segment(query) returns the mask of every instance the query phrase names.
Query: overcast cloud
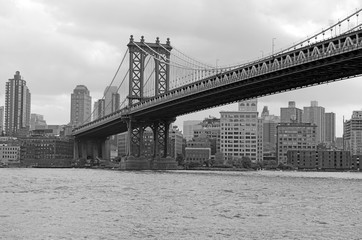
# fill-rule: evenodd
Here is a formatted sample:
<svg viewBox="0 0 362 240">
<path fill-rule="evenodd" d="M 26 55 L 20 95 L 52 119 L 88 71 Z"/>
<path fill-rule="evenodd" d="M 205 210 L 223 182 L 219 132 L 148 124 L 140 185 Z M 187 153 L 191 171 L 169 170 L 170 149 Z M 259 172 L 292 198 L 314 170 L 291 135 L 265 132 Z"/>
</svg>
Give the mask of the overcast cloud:
<svg viewBox="0 0 362 240">
<path fill-rule="evenodd" d="M 148 42 L 154 42 L 157 35 L 163 43 L 169 37 L 173 46 L 195 58 L 210 64 L 229 65 L 255 59 L 271 52 L 272 39 L 275 38 L 275 49 L 284 48 L 317 32 L 362 7 L 360 0 L 321 0 L 317 1 L 307 0 L 175 0 L 142 0 L 138 1 L 106 0 L 0 0 L 0 27 L 1 31 L 0 46 L 0 79 L 4 80 L 0 87 L 0 104 L 5 105 L 5 82 L 14 75 L 16 71 L 20 71 L 32 94 L 32 113 L 43 114 L 48 124 L 67 124 L 70 119 L 70 95 L 77 84 L 83 84 L 87 86 L 94 101 L 102 97 L 105 88 L 111 80 L 126 50 L 130 35 L 134 34 L 136 41 L 143 35 Z M 362 78 L 355 78 L 326 85 L 265 97 L 259 99 L 259 112 L 266 104 L 272 114 L 280 115 L 280 107 L 286 107 L 290 100 L 296 101 L 297 107 L 302 108 L 310 105 L 310 101 L 315 100 L 329 112 L 335 112 L 337 116 L 337 137 L 342 135 L 342 117 L 349 119 L 353 110 L 362 110 Z M 201 119 L 210 115 L 219 117 L 219 110 L 237 110 L 235 104 L 180 117 L 175 123 L 182 129 L 182 120 Z"/>
</svg>

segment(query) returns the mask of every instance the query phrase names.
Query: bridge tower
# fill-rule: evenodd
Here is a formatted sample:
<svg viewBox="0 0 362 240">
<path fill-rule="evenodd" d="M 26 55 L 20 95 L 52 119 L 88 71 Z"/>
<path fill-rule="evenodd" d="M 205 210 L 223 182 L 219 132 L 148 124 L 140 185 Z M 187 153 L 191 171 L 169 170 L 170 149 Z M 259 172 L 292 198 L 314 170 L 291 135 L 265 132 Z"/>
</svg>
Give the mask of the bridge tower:
<svg viewBox="0 0 362 240">
<path fill-rule="evenodd" d="M 168 169 L 176 167 L 175 162 L 167 157 L 168 153 L 169 129 L 170 125 L 176 118 L 169 119 L 160 117 L 159 119 L 136 119 L 131 116 L 127 119 L 128 137 L 128 158 L 126 162 L 128 165 L 125 169 Z M 161 44 L 157 36 L 156 43 L 146 43 L 142 35 L 140 42 L 135 42 L 132 35 L 128 46 L 130 58 L 129 65 L 129 85 L 128 106 L 131 107 L 135 104 L 146 99 L 144 95 L 145 60 L 148 55 L 154 58 L 154 66 L 155 82 L 153 96 L 150 97 L 156 97 L 169 91 L 170 73 L 169 61 L 172 48 L 168 38 L 165 44 Z M 151 128 L 153 132 L 153 157 L 150 162 L 144 158 L 145 147 L 144 140 L 144 132 L 147 127 Z"/>
</svg>

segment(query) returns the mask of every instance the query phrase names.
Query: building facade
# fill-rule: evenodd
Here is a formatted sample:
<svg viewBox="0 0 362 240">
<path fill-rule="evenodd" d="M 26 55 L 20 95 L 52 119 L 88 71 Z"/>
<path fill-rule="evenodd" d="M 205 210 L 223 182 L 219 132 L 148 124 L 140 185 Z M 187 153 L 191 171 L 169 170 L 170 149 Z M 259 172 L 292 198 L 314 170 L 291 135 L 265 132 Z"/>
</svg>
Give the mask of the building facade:
<svg viewBox="0 0 362 240">
<path fill-rule="evenodd" d="M 71 126 L 76 127 L 82 125 L 91 121 L 91 107 L 92 97 L 91 99 L 90 93 L 86 86 L 82 85 L 77 85 L 72 94 L 71 95 L 71 111 L 70 122 Z"/>
<path fill-rule="evenodd" d="M 192 139 L 194 136 L 194 130 L 201 129 L 202 129 L 202 125 L 200 123 L 203 121 L 199 120 L 188 120 L 183 122 L 183 136 L 186 140 L 187 141 L 192 140 Z"/>
<path fill-rule="evenodd" d="M 44 121 L 44 116 L 39 114 L 32 113 L 31 115 L 30 122 L 30 130 L 47 129 L 47 124 L 45 120 Z"/>
<path fill-rule="evenodd" d="M 343 136 L 344 150 L 348 151 L 353 155 L 362 155 L 362 111 L 353 111 L 353 113 L 351 119 L 344 122 Z"/>
<path fill-rule="evenodd" d="M 325 142 L 332 145 L 335 145 L 336 137 L 335 133 L 336 131 L 335 113 L 331 112 L 329 113 L 325 113 Z"/>
<path fill-rule="evenodd" d="M 346 151 L 335 151 L 317 150 L 319 151 L 313 150 L 289 150 L 287 154 L 288 159 L 287 163 L 299 169 L 307 169 L 330 170 L 346 170 L 351 169 L 351 156 L 350 152 Z"/>
<path fill-rule="evenodd" d="M 19 71 L 17 71 L 13 79 L 9 79 L 6 84 L 5 99 L 5 134 L 9 136 L 18 136 L 19 134 L 24 135 L 29 130 L 30 126 L 31 97 L 30 91 L 26 85 L 26 81 L 22 79 Z"/>
<path fill-rule="evenodd" d="M 316 125 L 309 123 L 279 123 L 277 126 L 277 148 L 276 155 L 278 164 L 282 163 L 283 164 L 287 164 L 287 152 L 291 150 L 315 150 L 317 145 L 316 136 Z"/>
<path fill-rule="evenodd" d="M 105 116 L 105 101 L 104 99 L 100 99 L 94 103 L 93 112 L 93 120 L 96 120 L 104 116 Z"/>
<path fill-rule="evenodd" d="M 207 138 L 209 139 L 211 146 L 211 155 L 213 156 L 218 152 L 220 152 L 220 119 L 212 117 L 211 117 L 204 119 L 201 123 L 202 129 L 194 129 L 194 134 L 192 135 L 196 138 L 202 137 Z"/>
<path fill-rule="evenodd" d="M 262 127 L 262 122 L 258 120 L 257 103 L 257 99 L 239 102 L 239 111 L 231 112 L 220 112 L 221 117 L 220 120 L 221 123 L 220 150 L 224 155 L 224 159 L 248 157 L 253 162 L 263 161 Z"/>
<path fill-rule="evenodd" d="M 6 166 L 10 165 L 19 164 L 20 162 L 20 146 L 11 145 L 5 144 L 0 144 L 0 165 L 4 165 Z"/>
<path fill-rule="evenodd" d="M 4 133 L 5 126 L 4 125 L 4 110 L 5 110 L 4 106 L 0 106 L 0 135 L 3 135 Z"/>
<path fill-rule="evenodd" d="M 316 135 L 317 143 L 324 143 L 325 139 L 325 108 L 320 106 L 318 106 L 318 102 L 316 101 L 311 101 L 311 106 L 309 107 L 304 107 L 303 112 L 303 122 L 306 123 L 311 123 L 316 125 L 317 126 L 316 131 Z"/>
<path fill-rule="evenodd" d="M 120 105 L 120 96 L 118 92 L 118 87 L 116 86 L 109 86 L 105 89 L 104 94 L 104 114 L 107 115 L 112 113 L 118 110 Z"/>
<path fill-rule="evenodd" d="M 289 101 L 288 103 L 288 107 L 280 109 L 280 122 L 282 123 L 286 123 L 295 122 L 300 123 L 302 122 L 302 118 L 303 112 L 301 109 L 297 108 L 296 109 L 296 105 L 294 101 Z"/>
</svg>

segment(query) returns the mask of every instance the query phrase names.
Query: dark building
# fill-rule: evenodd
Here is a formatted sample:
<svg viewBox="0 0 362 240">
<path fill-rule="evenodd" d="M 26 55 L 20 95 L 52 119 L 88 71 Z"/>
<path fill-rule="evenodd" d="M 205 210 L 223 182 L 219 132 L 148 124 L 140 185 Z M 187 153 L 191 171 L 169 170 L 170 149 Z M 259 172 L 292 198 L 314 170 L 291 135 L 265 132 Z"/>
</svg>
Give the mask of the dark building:
<svg viewBox="0 0 362 240">
<path fill-rule="evenodd" d="M 313 150 L 289 150 L 287 153 L 287 163 L 299 169 L 310 169 L 333 170 L 346 170 L 351 169 L 351 157 L 350 152 L 346 151 L 335 151 L 317 150 L 319 151 Z"/>
<path fill-rule="evenodd" d="M 30 137 L 20 139 L 20 161 L 38 160 L 43 161 L 54 159 L 60 160 L 69 159 L 73 159 L 73 139 L 65 138 L 63 139 L 55 137 L 43 137 L 36 136 Z"/>
</svg>

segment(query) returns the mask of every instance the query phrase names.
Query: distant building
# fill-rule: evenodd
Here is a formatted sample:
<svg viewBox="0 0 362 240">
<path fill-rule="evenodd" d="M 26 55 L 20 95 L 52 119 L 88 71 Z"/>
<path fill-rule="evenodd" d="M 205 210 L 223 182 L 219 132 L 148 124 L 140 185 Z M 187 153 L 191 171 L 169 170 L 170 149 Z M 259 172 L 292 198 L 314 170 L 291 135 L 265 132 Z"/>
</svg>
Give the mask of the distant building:
<svg viewBox="0 0 362 240">
<path fill-rule="evenodd" d="M 20 146 L 9 145 L 5 144 L 0 144 L 0 165 L 10 165 L 19 164 L 20 162 Z"/>
<path fill-rule="evenodd" d="M 100 99 L 94 103 L 93 112 L 93 120 L 96 120 L 103 117 L 104 115 L 105 117 L 105 101 L 104 99 Z"/>
<path fill-rule="evenodd" d="M 352 155 L 351 162 L 351 169 L 356 170 L 357 170 L 361 171 L 362 169 L 362 155 Z"/>
<path fill-rule="evenodd" d="M 36 136 L 30 137 L 20 139 L 20 160 L 40 160 L 42 161 L 52 159 L 73 159 L 73 140 L 68 138 L 62 139 L 63 138 L 51 137 Z"/>
<path fill-rule="evenodd" d="M 262 121 L 258 119 L 257 104 L 257 99 L 239 102 L 239 111 L 233 112 L 220 112 L 221 116 L 220 120 L 221 122 L 221 131 L 220 150 L 224 155 L 225 160 L 232 158 L 237 158 L 248 157 L 253 162 L 257 162 L 263 160 L 262 125 Z"/>
<path fill-rule="evenodd" d="M 0 135 L 3 135 L 4 133 L 4 106 L 0 106 Z"/>
<path fill-rule="evenodd" d="M 287 163 L 287 152 L 291 150 L 316 150 L 317 143 L 316 138 L 316 125 L 309 123 L 279 123 L 277 126 L 277 162 L 285 164 Z"/>
<path fill-rule="evenodd" d="M 325 142 L 332 145 L 335 145 L 336 137 L 335 132 L 336 130 L 335 113 L 331 112 L 329 113 L 325 113 Z"/>
<path fill-rule="evenodd" d="M 287 123 L 294 122 L 301 123 L 302 121 L 302 116 L 303 112 L 301 109 L 297 108 L 296 109 L 296 105 L 294 101 L 289 101 L 288 106 L 287 108 L 281 108 L 280 111 L 280 122 L 283 123 Z"/>
<path fill-rule="evenodd" d="M 304 107 L 303 114 L 303 122 L 306 123 L 312 123 L 316 125 L 317 126 L 316 131 L 316 137 L 317 143 L 323 143 L 325 140 L 325 108 L 323 107 L 318 106 L 318 102 L 316 101 L 311 101 L 311 106 L 309 107 Z"/>
<path fill-rule="evenodd" d="M 105 89 L 104 94 L 104 114 L 107 115 L 114 112 L 118 110 L 120 105 L 120 96 L 118 92 L 118 87 L 116 86 L 109 86 Z"/>
<path fill-rule="evenodd" d="M 26 85 L 26 81 L 22 79 L 19 71 L 17 71 L 13 79 L 9 79 L 6 84 L 5 101 L 5 131 L 6 135 L 11 136 L 25 135 L 29 131 L 30 125 L 31 93 Z"/>
<path fill-rule="evenodd" d="M 187 141 L 192 140 L 194 132 L 194 130 L 203 128 L 201 127 L 203 126 L 199 124 L 203 121 L 199 120 L 188 120 L 183 122 L 183 136 Z"/>
<path fill-rule="evenodd" d="M 287 163 L 299 169 L 311 169 L 334 170 L 347 170 L 351 168 L 351 156 L 350 152 L 346 151 L 335 151 L 317 150 L 319 151 L 313 150 L 290 150 L 286 153 L 288 158 Z"/>
<path fill-rule="evenodd" d="M 337 137 L 335 143 L 335 147 L 340 150 L 344 150 L 343 137 Z"/>
<path fill-rule="evenodd" d="M 76 127 L 82 125 L 91 121 L 91 104 L 92 100 L 90 94 L 90 93 L 86 86 L 82 85 L 77 85 L 72 94 L 71 95 L 71 113 L 70 122 L 71 126 Z"/>
<path fill-rule="evenodd" d="M 346 120 L 344 123 L 343 133 L 344 143 L 344 150 L 348 151 L 353 155 L 362 155 L 362 111 L 353 111 L 352 117 L 350 120 Z"/>
<path fill-rule="evenodd" d="M 277 126 L 280 121 L 280 116 L 270 115 L 267 107 L 266 105 L 263 110 L 262 116 L 263 124 L 263 151 L 264 155 L 263 160 L 267 154 L 268 158 L 275 157 L 276 145 L 277 130 Z"/>
<path fill-rule="evenodd" d="M 183 137 L 182 133 L 178 128 L 177 126 L 174 126 L 170 128 L 169 133 L 169 155 L 174 158 L 176 158 L 178 154 L 182 155 L 183 153 L 182 145 L 183 143 Z"/>
<path fill-rule="evenodd" d="M 198 129 L 194 129 L 194 134 L 192 135 L 196 138 L 204 137 L 209 139 L 211 146 L 211 156 L 215 155 L 215 153 L 220 152 L 220 119 L 218 118 L 210 117 L 205 119 L 199 124 L 201 125 L 201 129 L 197 128 Z"/>
<path fill-rule="evenodd" d="M 31 115 L 30 122 L 30 130 L 47 129 L 47 124 L 45 120 L 44 121 L 44 116 L 39 114 L 32 113 Z"/>
<path fill-rule="evenodd" d="M 210 160 L 211 158 L 211 151 L 209 139 L 200 137 L 201 138 L 194 138 L 191 140 L 187 142 L 187 146 L 185 149 L 185 163 L 187 164 L 196 163 L 201 165 Z"/>
</svg>

